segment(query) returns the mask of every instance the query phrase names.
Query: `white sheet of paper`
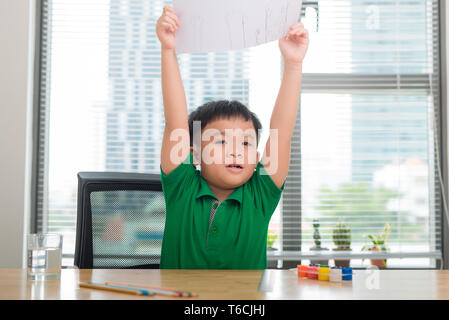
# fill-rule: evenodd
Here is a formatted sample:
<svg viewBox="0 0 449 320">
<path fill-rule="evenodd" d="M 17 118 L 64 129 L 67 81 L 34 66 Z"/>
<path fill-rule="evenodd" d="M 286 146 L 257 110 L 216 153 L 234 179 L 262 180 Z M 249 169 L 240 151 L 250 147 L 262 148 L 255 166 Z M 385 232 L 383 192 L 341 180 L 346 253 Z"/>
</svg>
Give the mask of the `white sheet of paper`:
<svg viewBox="0 0 449 320">
<path fill-rule="evenodd" d="M 175 33 L 176 49 L 177 54 L 186 53 L 193 53 L 238 50 L 278 40 L 287 35 L 290 27 L 299 21 L 301 10 L 302 0 L 173 0 L 173 7 L 181 24 Z"/>
</svg>

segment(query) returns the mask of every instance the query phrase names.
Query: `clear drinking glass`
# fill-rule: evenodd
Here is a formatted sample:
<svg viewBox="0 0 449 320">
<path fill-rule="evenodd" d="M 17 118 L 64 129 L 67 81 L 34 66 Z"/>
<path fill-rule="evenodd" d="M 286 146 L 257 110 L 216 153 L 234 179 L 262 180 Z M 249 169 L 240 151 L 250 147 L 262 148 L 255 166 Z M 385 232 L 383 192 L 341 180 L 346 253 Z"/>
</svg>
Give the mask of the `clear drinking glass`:
<svg viewBox="0 0 449 320">
<path fill-rule="evenodd" d="M 27 237 L 27 278 L 30 280 L 56 280 L 60 279 L 61 264 L 62 258 L 62 235 L 56 234 L 45 234 L 40 233 L 36 234 L 29 234 Z"/>
</svg>

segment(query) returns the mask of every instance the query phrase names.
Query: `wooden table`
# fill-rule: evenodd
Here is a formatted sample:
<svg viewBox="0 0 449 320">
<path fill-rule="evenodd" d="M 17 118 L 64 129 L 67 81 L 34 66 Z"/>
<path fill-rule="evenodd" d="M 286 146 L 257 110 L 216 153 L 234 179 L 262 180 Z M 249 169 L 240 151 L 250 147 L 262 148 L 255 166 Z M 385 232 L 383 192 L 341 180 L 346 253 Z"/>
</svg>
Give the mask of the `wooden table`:
<svg viewBox="0 0 449 320">
<path fill-rule="evenodd" d="M 78 287 L 78 282 L 101 282 L 113 280 L 123 282 L 144 283 L 190 291 L 198 293 L 200 300 L 254 300 L 265 299 L 272 300 L 323 299 L 449 299 L 449 270 L 354 270 L 354 281 L 338 283 L 297 278 L 297 274 L 292 270 L 269 270 L 261 271 L 219 270 L 137 270 L 97 269 L 91 270 L 63 269 L 61 273 L 61 279 L 43 282 L 26 280 L 26 269 L 0 269 L 0 300 L 35 300 L 44 299 L 59 300 L 136 299 L 180 299 L 159 295 L 153 297 L 137 296 L 126 294 Z M 182 298 L 184 299 L 195 300 L 194 298 Z"/>
</svg>

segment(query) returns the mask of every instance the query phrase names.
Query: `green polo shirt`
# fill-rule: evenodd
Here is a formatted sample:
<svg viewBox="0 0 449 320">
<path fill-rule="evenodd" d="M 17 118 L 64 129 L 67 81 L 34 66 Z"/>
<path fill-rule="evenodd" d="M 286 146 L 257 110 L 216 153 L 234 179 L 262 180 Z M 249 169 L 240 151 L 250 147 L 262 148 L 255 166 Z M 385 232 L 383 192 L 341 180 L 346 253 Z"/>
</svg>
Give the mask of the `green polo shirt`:
<svg viewBox="0 0 449 320">
<path fill-rule="evenodd" d="M 277 206 L 285 184 L 279 189 L 268 174 L 260 174 L 266 172 L 261 162 L 258 163 L 253 175 L 246 183 L 240 186 L 225 200 L 221 202 L 217 208 L 217 199 L 200 173 L 193 165 L 193 157 L 190 152 L 187 159 L 166 176 L 161 170 L 161 179 L 166 206 L 166 220 L 162 246 L 160 268 L 173 269 L 265 269 L 267 265 L 267 234 L 269 222 L 273 213 Z M 211 210 L 216 211 L 211 221 Z"/>
</svg>

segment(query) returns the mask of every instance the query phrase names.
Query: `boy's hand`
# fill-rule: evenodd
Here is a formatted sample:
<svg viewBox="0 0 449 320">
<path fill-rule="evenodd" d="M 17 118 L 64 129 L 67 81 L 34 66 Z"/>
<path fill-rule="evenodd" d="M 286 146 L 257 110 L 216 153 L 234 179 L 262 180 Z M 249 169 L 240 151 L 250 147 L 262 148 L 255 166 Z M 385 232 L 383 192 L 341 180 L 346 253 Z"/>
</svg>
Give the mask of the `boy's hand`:
<svg viewBox="0 0 449 320">
<path fill-rule="evenodd" d="M 284 63 L 302 64 L 302 63 L 307 51 L 309 43 L 309 38 L 307 29 L 305 29 L 303 23 L 298 23 L 290 27 L 287 40 L 285 37 L 279 40 L 279 46 L 284 59 Z"/>
<path fill-rule="evenodd" d="M 167 5 L 164 5 L 163 13 L 157 22 L 156 28 L 156 32 L 160 42 L 161 42 L 162 49 L 175 49 L 175 37 L 174 33 L 180 25 L 179 20 L 174 9 Z"/>
</svg>

